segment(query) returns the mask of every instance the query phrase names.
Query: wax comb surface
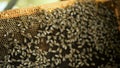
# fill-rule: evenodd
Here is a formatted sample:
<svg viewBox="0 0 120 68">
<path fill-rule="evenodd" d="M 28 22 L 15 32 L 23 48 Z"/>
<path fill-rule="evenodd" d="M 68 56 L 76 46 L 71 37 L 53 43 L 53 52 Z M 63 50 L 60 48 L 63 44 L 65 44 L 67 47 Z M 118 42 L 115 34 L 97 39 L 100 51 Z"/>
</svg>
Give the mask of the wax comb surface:
<svg viewBox="0 0 120 68">
<path fill-rule="evenodd" d="M 22 67 L 33 68 L 37 67 L 40 68 L 91 68 L 101 68 L 106 67 L 113 66 L 113 68 L 117 67 L 119 68 L 119 66 L 120 62 L 118 61 L 120 56 L 120 50 L 119 52 L 120 46 L 120 33 L 118 29 L 118 25 L 117 20 L 113 11 L 105 6 L 104 4 L 100 3 L 96 4 L 95 2 L 77 2 L 72 5 L 64 8 L 58 8 L 51 11 L 52 12 L 41 10 L 34 10 L 37 12 L 30 15 L 23 15 L 18 17 L 3 19 L 0 20 L 0 34 L 1 32 L 0 39 L 0 55 L 1 53 L 0 58 L 2 61 L 1 67 L 6 68 L 8 67 L 13 68 L 24 68 Z"/>
</svg>

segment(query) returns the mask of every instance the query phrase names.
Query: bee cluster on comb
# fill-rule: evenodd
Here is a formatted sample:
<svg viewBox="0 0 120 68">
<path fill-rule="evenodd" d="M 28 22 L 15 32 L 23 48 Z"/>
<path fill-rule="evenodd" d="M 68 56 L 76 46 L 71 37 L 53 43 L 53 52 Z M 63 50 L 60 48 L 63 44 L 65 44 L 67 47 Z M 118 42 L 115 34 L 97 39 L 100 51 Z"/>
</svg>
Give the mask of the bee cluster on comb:
<svg viewBox="0 0 120 68">
<path fill-rule="evenodd" d="M 119 68 L 120 66 L 120 62 L 118 61 L 120 56 L 120 50 L 119 52 L 120 46 L 120 33 L 118 29 L 118 24 L 115 16 L 112 10 L 111 10 L 101 3 L 97 4 L 94 2 L 77 2 L 72 5 L 64 8 L 57 8 L 50 12 L 42 10 L 35 13 L 35 14 L 17 17 L 16 18 L 4 19 L 0 20 L 0 21 L 4 21 L 9 23 L 14 22 L 15 24 L 16 32 L 12 31 L 6 32 L 6 34 L 4 34 L 4 38 L 8 41 L 5 43 L 0 45 L 3 46 L 7 51 L 6 55 L 4 57 L 3 62 L 0 66 L 3 68 L 107 68 L 111 66 L 113 68 L 117 67 Z M 32 27 L 35 26 L 34 28 Z"/>
</svg>

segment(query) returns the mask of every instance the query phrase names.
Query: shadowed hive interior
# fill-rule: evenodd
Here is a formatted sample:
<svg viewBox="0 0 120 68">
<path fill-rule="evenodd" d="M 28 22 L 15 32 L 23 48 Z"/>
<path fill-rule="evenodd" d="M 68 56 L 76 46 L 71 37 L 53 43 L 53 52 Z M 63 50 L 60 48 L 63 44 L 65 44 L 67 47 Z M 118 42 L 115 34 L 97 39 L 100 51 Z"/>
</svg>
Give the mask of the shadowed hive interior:
<svg viewBox="0 0 120 68">
<path fill-rule="evenodd" d="M 120 62 L 117 60 L 120 60 L 120 50 L 119 52 L 120 46 L 120 32 L 118 29 L 118 25 L 117 20 L 113 11 L 107 7 L 102 3 L 97 3 L 89 1 L 87 2 L 75 2 L 73 5 L 67 6 L 63 8 L 57 8 L 51 11 L 39 10 L 33 10 L 37 12 L 28 15 L 24 15 L 12 18 L 2 19 L 0 19 L 0 61 L 0 66 L 3 68 L 8 68 L 6 67 L 15 68 L 21 68 L 25 67 L 29 68 L 33 68 L 37 67 L 42 68 L 105 68 L 110 68 L 108 67 L 115 68 L 119 68 L 120 66 Z"/>
</svg>

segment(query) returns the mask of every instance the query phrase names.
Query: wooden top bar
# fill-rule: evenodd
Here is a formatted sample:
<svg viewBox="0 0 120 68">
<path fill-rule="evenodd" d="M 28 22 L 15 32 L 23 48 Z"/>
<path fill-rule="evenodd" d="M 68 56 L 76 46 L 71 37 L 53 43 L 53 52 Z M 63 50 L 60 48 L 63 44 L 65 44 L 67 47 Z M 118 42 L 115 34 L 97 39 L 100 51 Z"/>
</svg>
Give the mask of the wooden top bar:
<svg viewBox="0 0 120 68">
<path fill-rule="evenodd" d="M 1 12 L 0 13 L 0 19 L 11 18 L 20 16 L 24 15 L 28 15 L 32 14 L 36 12 L 36 9 L 38 11 L 39 10 L 43 10 L 50 11 L 56 8 L 63 8 L 74 3 L 75 0 L 71 0 L 67 1 L 62 1 L 48 4 L 46 4 L 34 7 L 22 8 L 18 9 L 14 9 Z M 96 0 L 96 2 L 104 2 L 107 0 Z M 79 0 L 82 1 L 84 0 Z"/>
</svg>

